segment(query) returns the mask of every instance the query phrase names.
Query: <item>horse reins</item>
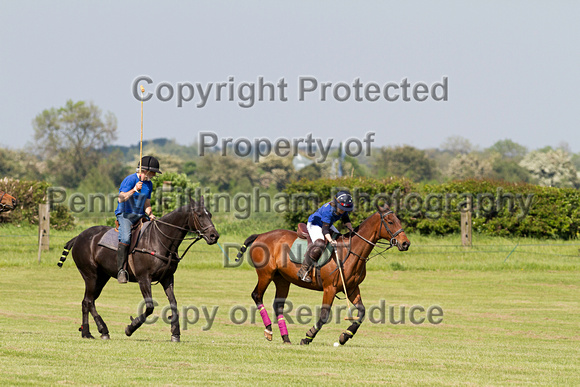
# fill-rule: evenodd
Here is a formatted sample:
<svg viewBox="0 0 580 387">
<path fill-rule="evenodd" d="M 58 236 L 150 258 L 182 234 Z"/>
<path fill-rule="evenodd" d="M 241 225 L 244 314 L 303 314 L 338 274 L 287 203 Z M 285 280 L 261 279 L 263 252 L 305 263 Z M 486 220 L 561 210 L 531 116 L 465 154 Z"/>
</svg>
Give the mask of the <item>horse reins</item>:
<svg viewBox="0 0 580 387">
<path fill-rule="evenodd" d="M 192 208 L 194 226 L 194 230 L 192 230 L 169 223 L 160 220 L 156 218 L 152 219 L 152 221 L 158 231 L 165 237 L 171 240 L 193 240 L 185 250 L 181 257 L 178 256 L 177 250 L 174 252 L 159 240 L 159 242 L 170 254 L 166 257 L 161 255 L 153 251 L 149 251 L 145 249 L 135 249 L 135 251 L 145 254 L 149 254 L 167 262 L 167 264 L 160 278 L 157 282 L 158 283 L 165 277 L 166 273 L 170 266 L 172 261 L 180 262 L 187 253 L 190 248 L 198 241 L 204 237 L 204 232 L 213 225 L 211 224 L 205 227 L 202 227 L 197 215 Z M 164 225 L 190 233 L 195 232 L 197 236 L 189 238 L 176 238 L 168 235 L 162 231 L 158 224 L 159 223 L 164 224 Z"/>
<path fill-rule="evenodd" d="M 349 237 L 349 249 L 347 257 L 345 261 L 351 253 L 358 256 L 358 257 L 367 261 L 376 256 L 377 255 L 381 255 L 391 248 L 397 244 L 396 237 L 397 236 L 404 231 L 402 227 L 394 233 L 390 231 L 389 227 L 385 223 L 385 217 L 389 215 L 395 213 L 390 210 L 389 211 L 381 215 L 381 222 L 379 230 L 379 235 L 380 235 L 383 225 L 389 234 L 390 235 L 389 246 L 383 250 L 372 256 L 364 258 L 359 255 L 351 251 L 352 240 L 352 236 Z M 378 241 L 375 243 L 370 241 L 361 235 L 353 229 L 351 232 L 366 242 L 374 247 L 382 245 L 386 245 L 388 243 Z"/>
</svg>

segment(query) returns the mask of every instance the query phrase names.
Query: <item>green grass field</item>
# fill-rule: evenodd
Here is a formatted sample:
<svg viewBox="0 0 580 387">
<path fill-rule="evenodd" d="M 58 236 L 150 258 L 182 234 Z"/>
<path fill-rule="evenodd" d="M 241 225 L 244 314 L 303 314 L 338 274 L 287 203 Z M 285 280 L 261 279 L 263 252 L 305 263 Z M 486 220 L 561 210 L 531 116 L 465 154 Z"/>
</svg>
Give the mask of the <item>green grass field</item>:
<svg viewBox="0 0 580 387">
<path fill-rule="evenodd" d="M 182 343 L 170 343 L 170 327 L 160 319 L 154 324 L 143 325 L 132 337 L 126 337 L 123 330 L 131 315 L 135 316 L 142 298 L 136 284 L 120 285 L 111 280 L 96 304 L 111 332 L 111 341 L 81 339 L 79 328 L 84 284 L 70 256 L 62 270 L 56 266 L 63 245 L 75 232 L 51 232 L 51 249 L 43 253 L 41 263 L 37 264 L 36 228 L 0 227 L 0 385 L 56 385 L 60 384 L 109 385 L 143 384 L 151 385 L 234 384 L 280 384 L 289 385 L 345 383 L 436 385 L 506 385 L 511 384 L 580 385 L 580 259 L 578 242 L 486 238 L 476 235 L 473 248 L 460 247 L 459 236 L 440 238 L 409 235 L 412 245 L 410 251 L 404 253 L 392 250 L 369 261 L 367 278 L 360 288 L 366 307 L 386 305 L 386 323 L 371 323 L 368 315 L 355 337 L 344 346 L 333 347 L 348 323 L 335 318 L 324 327 L 310 346 L 296 345 L 314 322 L 302 324 L 296 321 L 296 309 L 304 304 L 314 310 L 321 302 L 322 294 L 292 287 L 289 296 L 293 308 L 287 315 L 295 321 L 288 326 L 293 346 L 283 346 L 275 325 L 273 342 L 264 340 L 261 318 L 235 325 L 229 313 L 236 305 L 249 309 L 253 304 L 250 294 L 256 283 L 256 273 L 246 262 L 239 268 L 224 268 L 224 258 L 219 246 L 195 245 L 176 273 L 176 292 L 179 308 L 190 307 L 188 318 L 193 319 L 193 306 L 200 310 L 200 320 L 185 329 L 182 321 Z M 222 246 L 229 242 L 241 243 L 250 233 L 267 230 L 276 223 L 240 221 L 236 226 L 226 222 L 220 240 Z M 444 313 L 441 324 L 412 324 L 409 320 L 409 307 L 414 306 L 440 306 Z M 158 284 L 152 292 L 159 305 L 153 314 L 159 318 L 168 302 Z M 211 330 L 202 330 L 207 323 L 201 308 L 218 308 Z M 389 306 L 394 307 L 396 320 L 400 319 L 400 307 L 405 306 L 405 324 L 389 323 Z M 266 292 L 265 304 L 270 307 L 274 294 L 273 286 Z M 95 324 L 91 318 L 91 332 L 98 337 Z M 344 305 L 345 301 L 335 300 L 335 307 Z M 426 312 L 418 312 L 416 317 L 425 317 Z"/>
</svg>

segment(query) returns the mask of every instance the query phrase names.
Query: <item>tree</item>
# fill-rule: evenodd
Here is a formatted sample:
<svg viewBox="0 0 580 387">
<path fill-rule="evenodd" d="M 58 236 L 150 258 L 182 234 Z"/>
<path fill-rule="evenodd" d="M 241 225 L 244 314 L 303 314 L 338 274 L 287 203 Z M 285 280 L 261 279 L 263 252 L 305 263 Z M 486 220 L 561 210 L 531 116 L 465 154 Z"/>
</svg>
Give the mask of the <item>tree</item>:
<svg viewBox="0 0 580 387">
<path fill-rule="evenodd" d="M 449 164 L 447 172 L 447 176 L 453 179 L 482 178 L 491 177 L 493 169 L 492 165 L 494 160 L 484 159 L 474 153 L 462 154 L 456 156 Z"/>
<path fill-rule="evenodd" d="M 97 165 L 105 147 L 116 139 L 117 124 L 115 116 L 109 112 L 102 118 L 101 110 L 91 102 L 87 104 L 83 101 L 75 102 L 68 100 L 64 107 L 45 110 L 34 118 L 33 125 L 35 132 L 35 146 L 42 158 L 46 161 L 48 171 L 54 171 L 53 179 L 56 183 L 66 187 L 76 187 L 86 176 L 93 167 Z"/>
<path fill-rule="evenodd" d="M 455 155 L 460 154 L 468 154 L 473 150 L 473 146 L 469 140 L 461 136 L 449 136 L 441 145 L 441 149 L 445 151 L 449 152 Z"/>
<path fill-rule="evenodd" d="M 43 180 L 43 172 L 45 168 L 44 164 L 34 155 L 22 150 L 13 150 L 0 148 L 0 176 L 4 177 L 8 177 L 16 179 L 35 180 Z"/>
<path fill-rule="evenodd" d="M 530 174 L 528 170 L 524 168 L 514 161 L 507 159 L 497 158 L 493 163 L 493 178 L 500 179 L 509 182 L 514 183 L 521 182 L 525 182 L 529 183 L 532 179 Z"/>
<path fill-rule="evenodd" d="M 535 151 L 528 154 L 522 160 L 519 165 L 527 169 L 538 181 L 540 185 L 555 187 L 580 187 L 580 180 L 578 173 L 571 160 L 570 155 L 561 149 L 549 150 L 545 152 L 541 150 Z"/>
<path fill-rule="evenodd" d="M 258 183 L 258 173 L 256 164 L 249 159 L 238 158 L 230 155 L 224 156 L 214 153 L 201 157 L 198 164 L 196 176 L 202 184 L 206 185 L 210 184 L 215 186 L 219 191 L 227 191 L 236 187 L 241 187 L 250 189 Z"/>
<path fill-rule="evenodd" d="M 381 148 L 380 152 L 373 162 L 373 171 L 375 175 L 380 177 L 399 176 L 406 177 L 416 182 L 420 181 L 431 180 L 436 177 L 436 165 L 434 160 L 429 159 L 425 151 L 406 145 L 393 148 Z"/>
<path fill-rule="evenodd" d="M 495 153 L 499 154 L 502 158 L 515 159 L 519 161 L 526 155 L 528 151 L 526 147 L 522 145 L 516 143 L 509 139 L 504 139 L 497 142 L 490 147 L 485 150 L 491 153 Z"/>
</svg>

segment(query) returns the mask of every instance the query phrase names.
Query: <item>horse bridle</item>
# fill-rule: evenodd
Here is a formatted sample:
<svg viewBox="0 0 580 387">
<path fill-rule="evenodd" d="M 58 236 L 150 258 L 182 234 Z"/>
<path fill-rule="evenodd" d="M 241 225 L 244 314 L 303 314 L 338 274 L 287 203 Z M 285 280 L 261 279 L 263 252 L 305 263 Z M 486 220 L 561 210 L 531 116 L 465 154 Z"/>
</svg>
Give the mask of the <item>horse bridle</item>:
<svg viewBox="0 0 580 387">
<path fill-rule="evenodd" d="M 396 238 L 400 233 L 404 232 L 402 227 L 394 233 L 390 230 L 387 224 L 385 224 L 385 218 L 389 215 L 395 213 L 391 210 L 381 214 L 381 224 L 379 228 L 379 234 L 380 236 L 383 225 L 389 234 L 390 235 L 389 246 L 384 249 L 371 257 L 364 258 L 366 261 L 367 261 L 376 256 L 382 254 L 397 244 Z M 370 241 L 361 235 L 353 229 L 352 232 L 354 234 L 358 237 L 374 247 L 381 245 L 386 245 L 387 243 L 379 241 L 375 242 Z M 358 256 L 359 258 L 363 258 L 359 255 L 351 251 L 351 240 L 349 240 L 349 249 L 346 260 L 351 253 Z"/>
<path fill-rule="evenodd" d="M 184 257 L 192 245 L 201 239 L 205 237 L 204 232 L 209 228 L 213 226 L 211 224 L 206 226 L 207 227 L 202 227 L 198 216 L 192 206 L 193 221 L 194 223 L 194 230 L 192 230 L 169 223 L 160 220 L 156 218 L 152 219 L 153 222 L 156 228 L 162 235 L 171 240 L 193 240 L 186 249 L 180 259 Z M 189 238 L 175 238 L 168 235 L 163 232 L 159 227 L 158 223 L 164 224 L 164 225 L 191 233 L 195 232 L 197 236 Z M 170 255 L 175 255 L 177 258 L 177 251 L 171 253 L 170 249 L 161 242 L 160 242 L 164 248 L 170 252 Z"/>
<path fill-rule="evenodd" d="M 390 236 L 389 245 L 388 249 L 396 245 L 396 238 L 400 233 L 404 232 L 402 227 L 395 232 L 391 232 L 387 224 L 385 224 L 385 219 L 387 215 L 394 214 L 390 209 L 389 211 L 381 215 L 381 224 L 379 228 L 379 236 L 381 233 L 382 228 L 384 224 L 386 230 Z M 351 230 L 354 234 L 366 242 L 374 247 L 380 244 L 385 244 L 387 243 L 376 241 L 378 242 L 374 243 L 365 238 L 356 232 L 357 231 Z"/>
</svg>

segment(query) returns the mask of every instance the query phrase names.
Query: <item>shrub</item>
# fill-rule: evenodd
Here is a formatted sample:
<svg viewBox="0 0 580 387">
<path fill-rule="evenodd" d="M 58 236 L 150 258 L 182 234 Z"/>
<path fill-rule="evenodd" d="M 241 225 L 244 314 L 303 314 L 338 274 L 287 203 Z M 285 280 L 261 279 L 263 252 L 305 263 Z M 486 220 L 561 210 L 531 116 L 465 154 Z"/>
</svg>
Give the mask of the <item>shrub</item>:
<svg viewBox="0 0 580 387">
<path fill-rule="evenodd" d="M 39 217 L 38 210 L 39 204 L 46 203 L 47 199 L 47 190 L 50 185 L 46 182 L 42 181 L 30 181 L 4 178 L 0 180 L 0 190 L 8 193 L 16 198 L 18 202 L 17 208 L 9 212 L 0 214 L 0 222 L 12 223 L 19 224 L 23 223 L 38 224 Z M 68 230 L 74 228 L 74 219 L 67 207 L 60 205 L 53 205 L 51 209 L 51 224 L 55 229 L 64 230 Z"/>
</svg>

